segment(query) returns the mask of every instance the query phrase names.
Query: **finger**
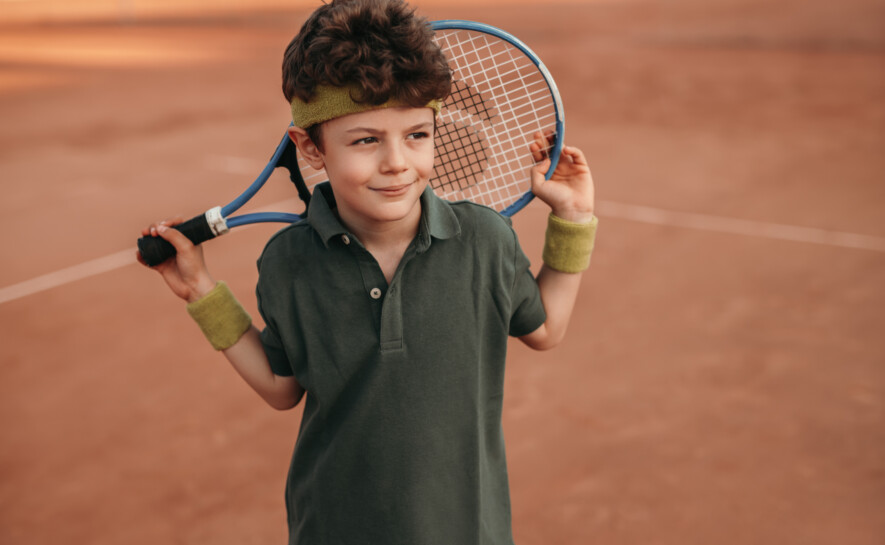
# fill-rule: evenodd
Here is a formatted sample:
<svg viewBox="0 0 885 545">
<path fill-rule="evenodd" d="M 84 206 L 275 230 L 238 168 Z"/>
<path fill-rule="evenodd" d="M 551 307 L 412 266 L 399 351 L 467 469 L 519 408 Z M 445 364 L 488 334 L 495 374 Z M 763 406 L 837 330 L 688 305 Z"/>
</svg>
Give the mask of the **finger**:
<svg viewBox="0 0 885 545">
<path fill-rule="evenodd" d="M 539 131 L 533 134 L 533 142 L 530 143 L 530 150 L 532 154 L 532 157 L 535 162 L 541 161 L 547 157 L 545 141 L 543 133 Z"/>
<path fill-rule="evenodd" d="M 157 235 L 166 240 L 175 247 L 176 251 L 180 253 L 191 249 L 194 245 L 186 236 L 172 226 L 166 226 L 161 223 L 156 229 Z"/>
<path fill-rule="evenodd" d="M 156 222 L 146 227 L 142 231 L 142 236 L 157 236 L 157 228 L 164 223 L 162 222 Z"/>
<path fill-rule="evenodd" d="M 532 134 L 532 140 L 529 144 L 529 149 L 532 153 L 532 158 L 536 163 L 542 159 L 540 152 L 542 147 L 538 143 L 538 133 Z"/>
<path fill-rule="evenodd" d="M 158 236 L 157 229 L 161 226 L 174 226 L 179 224 L 183 222 L 181 216 L 170 219 L 166 219 L 159 222 L 156 222 L 147 227 L 142 230 L 142 236 Z"/>
</svg>

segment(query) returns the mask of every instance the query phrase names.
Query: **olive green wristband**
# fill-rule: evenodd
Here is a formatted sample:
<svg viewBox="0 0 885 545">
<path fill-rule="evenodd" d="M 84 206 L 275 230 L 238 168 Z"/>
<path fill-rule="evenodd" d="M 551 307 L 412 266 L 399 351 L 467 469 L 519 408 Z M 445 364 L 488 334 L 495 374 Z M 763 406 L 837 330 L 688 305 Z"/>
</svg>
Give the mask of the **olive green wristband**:
<svg viewBox="0 0 885 545">
<path fill-rule="evenodd" d="M 251 326 L 252 318 L 237 300 L 224 281 L 218 283 L 211 291 L 201 298 L 187 305 L 187 311 L 196 322 L 215 350 L 223 350 L 229 348 L 235 344 Z"/>
<path fill-rule="evenodd" d="M 550 268 L 565 273 L 580 273 L 589 267 L 591 255 L 593 250 L 598 219 L 594 215 L 590 223 L 576 223 L 561 219 L 551 213 L 548 218 L 548 224 L 545 237 L 545 243 L 542 255 L 543 262 Z"/>
</svg>

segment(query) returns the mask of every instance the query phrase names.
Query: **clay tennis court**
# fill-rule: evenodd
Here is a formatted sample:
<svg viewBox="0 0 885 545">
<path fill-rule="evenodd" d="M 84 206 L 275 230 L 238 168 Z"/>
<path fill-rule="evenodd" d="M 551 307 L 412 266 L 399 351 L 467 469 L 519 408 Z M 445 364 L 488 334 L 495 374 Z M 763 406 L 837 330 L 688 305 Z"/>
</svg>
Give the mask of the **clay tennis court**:
<svg viewBox="0 0 885 545">
<path fill-rule="evenodd" d="M 588 153 L 597 187 L 600 235 L 567 340 L 553 352 L 537 353 L 512 343 L 504 413 L 517 544 L 879 544 L 885 542 L 885 5 L 882 1 L 624 0 L 555 2 L 414 2 L 427 17 L 474 19 L 503 28 L 525 40 L 547 62 L 565 101 L 567 141 Z M 0 269 L 0 544 L 270 544 L 285 542 L 284 481 L 301 411 L 277 412 L 267 407 L 209 347 L 180 304 L 154 273 L 134 263 L 134 241 L 143 225 L 170 215 L 190 216 L 232 199 L 259 172 L 283 133 L 288 113 L 278 85 L 282 51 L 314 3 L 225 1 L 204 12 L 197 2 L 34 2 L 0 2 L 0 245 L 6 249 Z M 254 316 L 255 259 L 276 226 L 249 227 L 206 245 L 210 268 L 229 283 Z M 514 221 L 532 263 L 539 263 L 546 209 L 535 202 Z M 291 187 L 281 175 L 252 206 L 298 207 Z"/>
</svg>

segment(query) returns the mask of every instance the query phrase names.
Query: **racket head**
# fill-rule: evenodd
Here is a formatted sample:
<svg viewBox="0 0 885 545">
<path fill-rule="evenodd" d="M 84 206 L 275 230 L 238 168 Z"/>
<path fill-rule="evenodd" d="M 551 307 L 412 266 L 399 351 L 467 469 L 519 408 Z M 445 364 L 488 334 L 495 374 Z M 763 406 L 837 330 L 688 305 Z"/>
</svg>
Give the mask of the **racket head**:
<svg viewBox="0 0 885 545">
<path fill-rule="evenodd" d="M 537 132 L 553 135 L 547 154 L 552 161 L 545 177 L 550 177 L 555 169 L 563 146 L 564 126 L 563 107 L 558 89 L 548 69 L 530 48 L 511 34 L 486 24 L 460 20 L 445 20 L 432 23 L 436 40 L 448 59 L 453 76 L 452 92 L 443 104 L 437 120 L 435 169 L 429 184 L 440 198 L 452 201 L 468 200 L 488 206 L 509 217 L 528 204 L 534 196 L 531 191 L 531 171 L 535 163 L 529 148 Z M 297 157 L 303 183 L 310 189 L 328 179 L 325 172 L 311 168 L 299 153 Z"/>
</svg>

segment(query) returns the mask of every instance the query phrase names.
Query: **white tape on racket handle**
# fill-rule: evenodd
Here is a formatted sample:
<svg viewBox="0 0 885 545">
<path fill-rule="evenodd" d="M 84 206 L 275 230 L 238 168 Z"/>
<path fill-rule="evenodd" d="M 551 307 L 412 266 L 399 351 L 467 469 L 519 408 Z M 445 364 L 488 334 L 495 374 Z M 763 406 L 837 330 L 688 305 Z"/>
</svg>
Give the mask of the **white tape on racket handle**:
<svg viewBox="0 0 885 545">
<path fill-rule="evenodd" d="M 228 232 L 229 228 L 225 219 L 222 215 L 220 206 L 217 206 L 205 212 L 205 218 L 211 230 L 215 236 L 219 236 Z"/>
</svg>

